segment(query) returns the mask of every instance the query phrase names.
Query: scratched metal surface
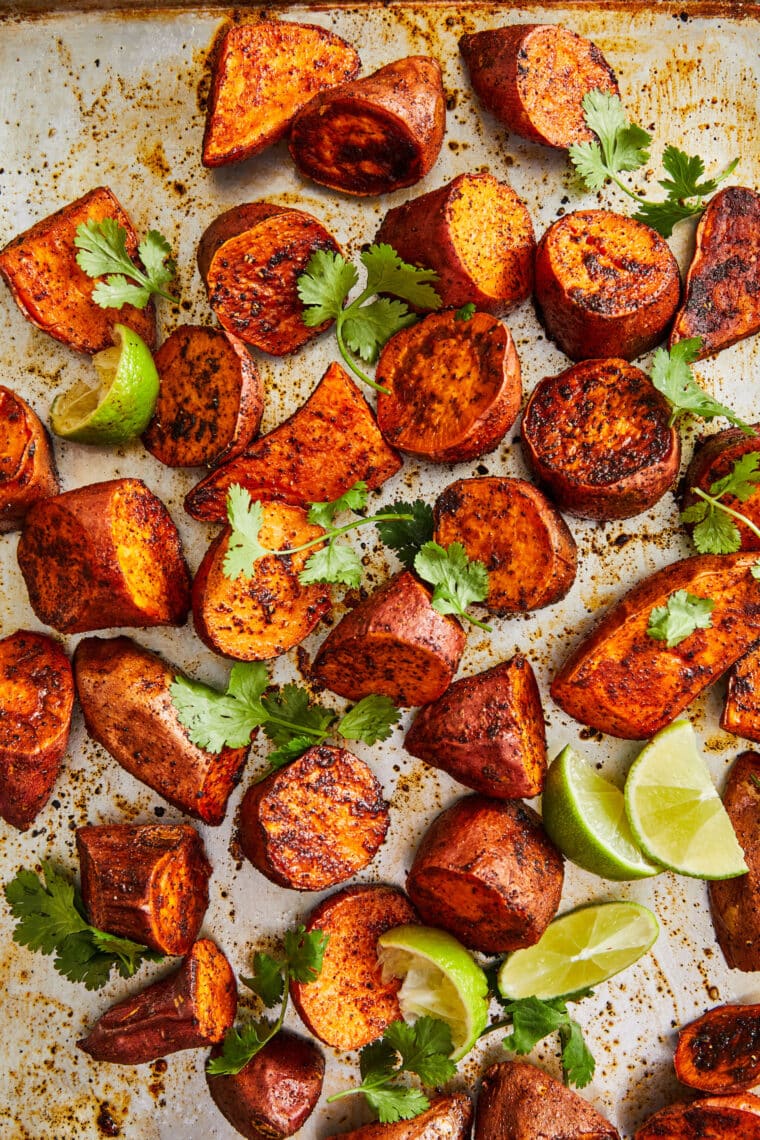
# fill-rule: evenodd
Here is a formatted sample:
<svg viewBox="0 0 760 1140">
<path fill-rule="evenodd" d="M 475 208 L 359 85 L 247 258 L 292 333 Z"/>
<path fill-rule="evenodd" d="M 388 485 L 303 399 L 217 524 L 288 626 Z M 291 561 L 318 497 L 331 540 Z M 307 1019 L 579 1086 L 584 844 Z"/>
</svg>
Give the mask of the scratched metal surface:
<svg viewBox="0 0 760 1140">
<path fill-rule="evenodd" d="M 198 237 L 211 218 L 232 204 L 263 197 L 302 206 L 321 217 L 352 254 L 372 236 L 385 210 L 464 171 L 486 169 L 510 181 L 528 204 L 538 234 L 565 210 L 597 203 L 575 186 L 564 156 L 510 137 L 472 98 L 456 47 L 461 32 L 547 17 L 593 38 L 616 70 L 630 116 L 654 131 L 653 166 L 667 140 L 704 155 L 711 170 L 739 154 L 736 182 L 760 187 L 760 153 L 757 142 L 760 21 L 735 5 L 499 5 L 296 6 L 267 10 L 332 27 L 360 48 L 365 72 L 408 52 L 431 53 L 441 61 L 449 102 L 447 132 L 441 158 L 421 185 L 380 200 L 359 201 L 322 191 L 296 175 L 283 144 L 237 167 L 210 173 L 199 165 L 209 44 L 227 15 L 217 9 L 12 15 L 6 2 L 0 32 L 0 242 L 101 182 L 111 186 L 141 231 L 159 227 L 179 254 L 181 307 L 159 310 L 163 334 L 182 322 L 211 320 L 193 258 Z M 162 1063 L 131 1069 L 93 1063 L 73 1046 L 78 1035 L 113 1001 L 149 981 L 151 969 L 93 995 L 57 976 L 47 959 L 14 945 L 5 904 L 0 905 L 0 1133 L 4 1140 L 90 1140 L 110 1134 L 133 1140 L 195 1140 L 235 1136 L 205 1093 L 202 1052 L 175 1054 Z M 578 1008 L 599 1066 L 585 1094 L 629 1137 L 646 1114 L 679 1095 L 671 1064 L 673 1028 L 719 1000 L 758 998 L 758 977 L 727 970 L 711 931 L 704 884 L 666 874 L 641 884 L 613 885 L 568 865 L 562 906 L 617 897 L 638 899 L 656 910 L 663 930 L 653 952 Z M 554 669 L 600 610 L 643 575 L 687 552 L 670 494 L 655 509 L 634 520 L 604 525 L 569 520 L 580 547 L 579 577 L 565 601 L 536 614 L 495 621 L 491 639 L 472 628 L 459 674 L 474 673 L 521 649 L 531 658 L 544 694 L 551 756 L 572 741 L 609 774 L 621 778 L 638 748 L 627 742 L 589 739 L 552 704 L 547 688 Z M 126 774 L 87 738 L 76 710 L 70 746 L 54 795 L 32 830 L 22 836 L 0 821 L 0 878 L 45 856 L 75 870 L 74 829 L 83 822 L 177 819 L 179 814 Z M 215 869 L 204 932 L 218 940 L 239 972 L 249 968 L 250 954 L 308 911 L 317 898 L 276 888 L 229 852 L 240 788 L 220 829 L 201 828 Z M 410 713 L 388 745 L 358 749 L 385 782 L 393 819 L 386 846 L 359 880 L 402 882 L 412 853 L 427 823 L 461 788 L 405 754 L 400 745 Z M 46 418 L 52 397 L 90 370 L 90 364 L 27 324 L 4 288 L 0 294 L 0 375 Z M 115 475 L 139 475 L 164 499 L 180 529 L 194 570 L 213 531 L 185 516 L 180 503 L 198 472 L 170 472 L 135 444 L 110 453 L 55 441 L 64 489 Z M 260 359 L 268 393 L 264 429 L 272 427 L 305 400 L 334 352 L 325 336 L 290 360 Z M 411 462 L 375 498 L 388 503 L 402 493 L 432 498 L 451 479 L 476 473 L 525 474 L 515 427 L 499 449 L 479 462 L 443 469 Z M 758 338 L 735 346 L 696 369 L 703 383 L 747 418 L 760 418 Z M 205 650 L 189 625 L 180 631 L 138 631 L 137 639 L 207 682 L 222 682 L 228 664 Z M 520 352 L 526 395 L 541 377 L 567 366 L 562 354 L 545 340 L 528 303 L 507 318 Z M 0 633 L 38 626 L 15 561 L 16 535 L 0 539 Z M 717 729 L 718 692 L 689 709 L 719 781 L 741 744 Z M 329 1107 L 323 1100 L 300 1135 L 317 1140 L 366 1120 L 359 1104 Z M 346 1085 L 355 1073 L 355 1059 L 327 1051 L 326 1095 Z M 460 1083 L 474 1088 L 478 1073 L 501 1052 L 496 1041 L 463 1065 Z M 367 540 L 368 583 L 382 580 L 396 565 Z M 672 244 L 684 265 L 692 230 L 686 224 Z M 276 680 L 293 675 L 294 654 L 273 665 Z M 556 1074 L 556 1058 L 549 1044 L 533 1058 Z M 623 198 L 606 190 L 598 201 L 623 207 Z M 311 655 L 323 634 L 318 632 L 305 643 Z M 684 451 L 688 459 L 695 436 L 687 431 Z M 247 772 L 263 761 L 254 747 Z"/>
</svg>

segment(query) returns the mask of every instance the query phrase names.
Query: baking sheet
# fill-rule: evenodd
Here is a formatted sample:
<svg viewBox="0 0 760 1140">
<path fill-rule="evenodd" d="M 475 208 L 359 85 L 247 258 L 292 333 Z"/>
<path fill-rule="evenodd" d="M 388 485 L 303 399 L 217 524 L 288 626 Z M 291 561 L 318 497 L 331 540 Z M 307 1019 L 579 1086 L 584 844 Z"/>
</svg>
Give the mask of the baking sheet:
<svg viewBox="0 0 760 1140">
<path fill-rule="evenodd" d="M 210 173 L 200 166 L 209 45 L 229 15 L 218 9 L 58 12 L 28 18 L 0 13 L 0 243 L 97 184 L 110 185 L 141 231 L 158 227 L 178 253 L 180 306 L 158 305 L 161 331 L 212 319 L 193 258 L 200 233 L 218 213 L 236 203 L 267 197 L 320 216 L 353 257 L 373 235 L 386 209 L 466 171 L 488 169 L 514 186 L 528 204 L 538 235 L 564 211 L 600 203 L 626 209 L 624 197 L 609 189 L 596 198 L 580 192 L 564 156 L 512 137 L 474 102 L 456 47 L 461 33 L 518 21 L 559 21 L 596 41 L 616 71 L 629 115 L 653 132 L 652 167 L 668 141 L 705 157 L 710 172 L 740 155 L 735 182 L 760 187 L 758 139 L 760 19 L 740 5 L 621 5 L 369 5 L 268 7 L 266 13 L 313 21 L 337 31 L 360 48 L 364 74 L 405 53 L 431 53 L 442 63 L 449 108 L 446 137 L 439 161 L 420 185 L 380 199 L 355 200 L 318 189 L 295 173 L 283 144 L 241 165 Z M 237 1136 L 205 1094 L 204 1051 L 185 1052 L 136 1069 L 93 1063 L 73 1043 L 108 1005 L 167 970 L 158 965 L 92 994 L 56 975 L 48 959 L 13 944 L 6 906 L 0 908 L 0 1136 L 9 1140 L 90 1140 L 112 1134 L 131 1140 L 196 1140 Z M 598 1062 L 596 1076 L 584 1094 L 629 1137 L 647 1114 L 680 1095 L 672 1070 L 673 1027 L 720 1001 L 759 999 L 758 977 L 726 969 L 710 925 L 704 884 L 667 874 L 638 884 L 610 884 L 568 864 L 561 911 L 585 901 L 632 897 L 655 909 L 663 929 L 651 954 L 576 1008 Z M 572 742 L 607 775 L 622 777 L 639 746 L 590 734 L 563 716 L 547 693 L 556 666 L 602 608 L 644 575 L 690 551 L 677 526 L 677 502 L 668 494 L 658 507 L 634 520 L 608 524 L 568 520 L 579 545 L 579 577 L 565 601 L 535 614 L 495 620 L 491 638 L 471 627 L 459 675 L 473 674 L 522 649 L 531 659 L 544 695 L 550 755 Z M 0 879 L 48 857 L 75 871 L 74 829 L 85 822 L 173 820 L 181 815 L 132 778 L 87 738 L 77 709 L 67 758 L 52 799 L 24 836 L 0 821 Z M 309 911 L 319 897 L 276 888 L 229 850 L 245 778 L 220 829 L 200 827 L 215 869 L 204 932 L 219 941 L 237 972 L 248 972 L 252 954 Z M 383 780 L 393 813 L 387 843 L 358 881 L 402 883 L 418 839 L 438 810 L 463 792 L 458 784 L 405 754 L 400 744 L 412 713 L 405 713 L 400 729 L 388 744 L 356 748 Z M 169 505 L 194 571 L 215 528 L 190 520 L 181 501 L 200 473 L 168 471 L 136 444 L 108 452 L 55 441 L 63 489 L 118 475 L 139 475 Z M 26 323 L 5 289 L 0 292 L 0 375 L 46 418 L 53 396 L 92 371 L 90 364 Z M 478 473 L 526 475 L 517 437 L 519 423 L 495 452 L 478 462 L 443 469 L 412 461 L 372 499 L 377 505 L 411 495 L 431 499 L 452 479 Z M 303 402 L 336 352 L 327 336 L 288 360 L 258 357 L 268 392 L 263 430 L 271 428 Z M 759 346 L 755 337 L 696 367 L 701 382 L 748 419 L 760 418 Z M 359 1098 L 328 1107 L 324 1097 L 355 1080 L 355 1059 L 325 1048 L 328 1064 L 323 1100 L 299 1135 L 317 1140 L 368 1119 Z M 136 631 L 136 639 L 199 678 L 221 686 L 229 665 L 205 649 L 189 625 L 181 630 Z M 540 378 L 568 366 L 565 357 L 545 340 L 529 303 L 507 318 L 520 354 L 526 396 Z M 40 626 L 29 607 L 15 558 L 16 535 L 0 538 L 0 634 Z M 742 744 L 716 728 L 720 693 L 715 691 L 689 709 L 718 782 Z M 486 1063 L 503 1056 L 497 1036 L 463 1065 L 459 1085 L 473 1086 Z M 397 567 L 364 532 L 368 587 Z M 683 267 L 688 257 L 692 229 L 687 223 L 671 243 Z M 532 1059 L 559 1075 L 552 1041 L 537 1049 Z M 294 653 L 273 663 L 272 678 L 283 682 L 296 670 Z M 253 747 L 247 774 L 264 764 L 261 746 Z M 685 430 L 684 455 L 690 456 L 695 430 Z M 324 631 L 304 643 L 312 656 Z"/>
</svg>

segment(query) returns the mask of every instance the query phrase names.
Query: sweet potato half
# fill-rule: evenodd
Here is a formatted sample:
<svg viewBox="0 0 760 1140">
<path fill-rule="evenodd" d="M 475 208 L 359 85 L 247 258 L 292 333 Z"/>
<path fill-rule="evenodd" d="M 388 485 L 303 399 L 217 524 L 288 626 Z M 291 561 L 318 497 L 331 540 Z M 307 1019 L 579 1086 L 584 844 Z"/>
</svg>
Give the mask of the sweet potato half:
<svg viewBox="0 0 760 1140">
<path fill-rule="evenodd" d="M 683 481 L 684 493 L 682 507 L 686 509 L 698 501 L 698 496 L 694 494 L 693 487 L 709 493 L 710 486 L 730 473 L 735 463 L 745 455 L 760 451 L 760 441 L 757 436 L 749 436 L 739 428 L 728 428 L 711 435 L 696 448 Z M 728 507 L 746 516 L 751 522 L 760 527 L 760 486 L 748 498 L 741 502 L 732 495 L 723 495 L 722 502 Z M 738 518 L 732 519 L 739 532 L 741 550 L 760 550 L 760 538 Z M 754 430 L 760 434 L 760 424 L 754 424 Z"/>
<path fill-rule="evenodd" d="M 760 970 L 760 836 L 758 832 L 758 820 L 760 812 L 760 754 L 748 751 L 741 754 L 731 768 L 723 794 L 723 803 L 732 823 L 749 869 L 748 873 L 737 878 L 710 883 L 708 888 L 711 913 L 717 940 L 729 968 L 750 972 Z"/>
<path fill-rule="evenodd" d="M 20 529 L 27 512 L 35 501 L 58 494 L 59 486 L 52 446 L 48 433 L 32 408 L 18 394 L 0 385 L 0 534 Z"/>
<path fill-rule="evenodd" d="M 726 695 L 720 721 L 720 727 L 726 731 L 748 740 L 760 743 L 760 647 L 755 646 L 735 663 L 729 671 Z"/>
<path fill-rule="evenodd" d="M 674 1056 L 674 1065 L 677 1077 L 684 1085 L 714 1094 L 731 1094 L 745 1091 L 760 1083 L 760 1004 L 727 1004 L 710 1010 L 679 1030 L 678 1041 Z"/>
<path fill-rule="evenodd" d="M 457 1093 L 449 1096 L 440 1096 L 432 1099 L 429 1109 L 410 1120 L 404 1120 L 389 1124 L 372 1123 L 346 1133 L 333 1134 L 327 1140 L 469 1140 L 473 1112 L 472 1103 L 466 1094 Z"/>
<path fill-rule="evenodd" d="M 689 1103 L 675 1103 L 660 1110 L 652 1116 L 636 1131 L 634 1140 L 760 1140 L 760 1098 L 749 1093 L 739 1095 L 704 1097 Z"/>
<path fill-rule="evenodd" d="M 585 1140 L 619 1140 L 619 1133 L 598 1111 L 578 1094 L 535 1066 L 523 1061 L 508 1061 L 492 1065 L 484 1074 L 479 1095 L 474 1140 Z"/>
</svg>

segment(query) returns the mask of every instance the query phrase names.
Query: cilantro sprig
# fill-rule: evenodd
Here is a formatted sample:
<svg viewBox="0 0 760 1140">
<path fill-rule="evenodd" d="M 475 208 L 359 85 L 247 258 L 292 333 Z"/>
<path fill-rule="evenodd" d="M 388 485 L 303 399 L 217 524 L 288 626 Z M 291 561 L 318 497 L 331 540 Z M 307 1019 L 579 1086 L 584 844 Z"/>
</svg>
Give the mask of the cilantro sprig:
<svg viewBox="0 0 760 1140">
<path fill-rule="evenodd" d="M 172 257 L 170 244 L 158 231 L 150 230 L 136 249 L 144 269 L 138 266 L 127 251 L 125 228 L 112 218 L 106 218 L 99 222 L 91 219 L 77 227 L 74 243 L 78 251 L 76 256 L 77 264 L 90 277 L 105 277 L 105 281 L 98 281 L 93 292 L 94 302 L 103 308 L 121 308 L 125 303 L 141 309 L 145 307 L 152 294 L 157 294 L 175 303 L 177 299 L 167 292 L 166 288 L 176 275 L 176 264 Z"/>
<path fill-rule="evenodd" d="M 241 977 L 241 981 L 257 996 L 266 1008 L 270 1009 L 281 1003 L 279 1015 L 273 1023 L 255 1020 L 229 1030 L 224 1039 L 220 1055 L 209 1060 L 206 1070 L 209 1075 L 235 1075 L 281 1030 L 288 1003 L 291 980 L 309 984 L 320 975 L 329 936 L 318 929 L 307 933 L 302 924 L 284 935 L 282 956 L 277 957 L 261 952 L 255 953 L 253 961 L 254 972 L 251 978 Z"/>
<path fill-rule="evenodd" d="M 646 631 L 647 635 L 656 640 L 664 641 L 668 648 L 676 647 L 698 629 L 706 629 L 711 627 L 711 614 L 715 606 L 714 600 L 693 595 L 682 589 L 671 594 L 664 606 L 652 608 Z"/>
<path fill-rule="evenodd" d="M 490 632 L 492 627 L 469 614 L 466 609 L 471 603 L 484 601 L 488 592 L 488 570 L 481 561 L 470 560 L 462 543 L 455 542 L 444 548 L 430 540 L 424 544 L 415 558 L 414 567 L 419 576 L 434 587 L 431 604 L 441 614 L 455 614 L 481 629 Z"/>
<path fill-rule="evenodd" d="M 727 407 L 708 394 L 698 385 L 690 366 L 697 358 L 702 345 L 702 338 L 696 337 L 678 341 L 668 350 L 659 347 L 654 354 L 651 373 L 651 380 L 656 389 L 662 393 L 672 406 L 670 421 L 671 427 L 682 414 L 694 414 L 708 421 L 723 416 L 749 436 L 756 435 L 754 429 Z"/>
<path fill-rule="evenodd" d="M 405 302 L 426 309 L 438 309 L 442 301 L 430 283 L 438 278 L 435 271 L 414 266 L 404 262 L 389 244 L 374 244 L 359 255 L 367 273 L 366 286 L 349 304 L 344 303 L 359 280 L 358 270 L 340 254 L 325 250 L 316 251 L 297 280 L 298 295 L 305 307 L 302 319 L 307 326 L 316 327 L 328 320 L 334 320 L 336 337 L 341 356 L 354 374 L 377 391 L 388 392 L 371 378 L 357 364 L 355 356 L 370 365 L 377 360 L 381 348 L 394 333 L 416 322 L 417 318 Z M 390 294 L 395 300 L 378 294 Z"/>
<path fill-rule="evenodd" d="M 755 493 L 760 482 L 760 452 L 747 452 L 736 461 L 728 474 L 710 484 L 709 493 L 694 485 L 690 490 L 701 500 L 681 512 L 681 521 L 695 524 L 692 533 L 692 538 L 699 553 L 725 554 L 738 551 L 741 546 L 741 534 L 734 520 L 741 521 L 760 539 L 760 529 L 744 514 L 728 506 L 721 500 L 728 494 L 743 504 Z"/>
<path fill-rule="evenodd" d="M 518 1055 L 528 1054 L 544 1038 L 554 1033 L 559 1035 L 561 1065 L 565 1082 L 580 1088 L 588 1084 L 592 1078 L 595 1070 L 595 1059 L 586 1045 L 580 1024 L 569 1015 L 567 1001 L 575 1002 L 592 994 L 591 990 L 582 991 L 569 998 L 541 999 L 533 996 L 513 1001 L 507 1001 L 500 997 L 497 989 L 496 996 L 504 1007 L 505 1017 L 490 1025 L 481 1033 L 481 1037 L 502 1028 L 511 1028 L 512 1032 L 505 1037 L 502 1043 L 504 1048 Z"/>
<path fill-rule="evenodd" d="M 96 990 L 106 984 L 114 966 L 123 978 L 133 977 L 143 961 L 162 961 L 162 955 L 134 941 L 108 933 L 90 925 L 87 921 L 81 896 L 71 881 L 49 861 L 42 861 L 44 883 L 35 872 L 23 868 L 3 889 L 12 914 L 17 921 L 13 934 L 13 941 L 46 955 L 55 954 L 54 968 L 69 980 L 83 983 L 88 990 Z"/>
</svg>

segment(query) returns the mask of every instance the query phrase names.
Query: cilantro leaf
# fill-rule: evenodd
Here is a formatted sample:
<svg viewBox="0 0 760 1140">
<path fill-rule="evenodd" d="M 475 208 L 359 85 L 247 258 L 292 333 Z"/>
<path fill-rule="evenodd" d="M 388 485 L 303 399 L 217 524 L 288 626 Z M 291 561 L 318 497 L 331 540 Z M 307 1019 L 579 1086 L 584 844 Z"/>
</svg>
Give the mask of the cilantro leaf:
<svg viewBox="0 0 760 1140">
<path fill-rule="evenodd" d="M 568 1013 L 566 998 L 540 999 L 535 996 L 513 1001 L 502 1001 L 508 1021 L 512 1027 L 512 1032 L 504 1038 L 502 1043 L 504 1048 L 519 1055 L 527 1054 L 543 1039 L 554 1032 L 558 1032 L 563 1075 L 566 1083 L 582 1087 L 590 1081 L 595 1069 L 595 1061 L 584 1040 L 582 1028 Z M 590 989 L 578 993 L 573 1000 L 577 1000 L 590 994 Z M 487 1031 L 501 1027 L 505 1022 L 498 1022 Z"/>
<path fill-rule="evenodd" d="M 732 518 L 719 509 L 708 509 L 704 519 L 695 526 L 692 532 L 692 538 L 699 553 L 727 554 L 739 551 L 741 544 L 741 538 L 739 530 Z"/>
<path fill-rule="evenodd" d="M 414 560 L 414 568 L 421 578 L 433 586 L 432 607 L 442 614 L 456 614 L 487 630 L 491 629 L 466 613 L 467 605 L 485 600 L 488 592 L 488 572 L 483 562 L 469 560 L 463 545 L 457 542 L 450 544 L 446 549 L 432 541 L 424 544 Z"/>
<path fill-rule="evenodd" d="M 304 323 L 309 327 L 315 327 L 329 320 L 338 318 L 343 308 L 343 304 L 350 291 L 358 281 L 358 271 L 339 253 L 318 249 L 311 257 L 304 272 L 297 278 L 297 289 L 299 298 L 306 307 L 303 315 Z"/>
<path fill-rule="evenodd" d="M 343 494 L 334 500 L 326 502 L 311 503 L 308 515 L 308 522 L 327 528 L 331 527 L 336 516 L 340 513 L 348 510 L 356 512 L 365 508 L 367 503 L 368 489 L 365 481 L 357 481 Z"/>
<path fill-rule="evenodd" d="M 741 502 L 747 501 L 756 491 L 760 482 L 760 452 L 752 451 L 740 456 L 734 463 L 730 472 L 710 485 L 710 495 L 716 498 L 726 494 L 730 494 Z"/>
<path fill-rule="evenodd" d="M 147 287 L 135 284 L 122 275 L 110 274 L 103 280 L 99 280 L 93 288 L 92 299 L 98 306 L 105 308 L 121 308 L 124 304 L 129 304 L 139 309 L 145 308 L 151 294 Z"/>
<path fill-rule="evenodd" d="M 284 981 L 282 969 L 282 963 L 268 954 L 261 952 L 255 952 L 253 959 L 254 974 L 251 978 L 241 977 L 241 981 L 253 992 L 258 996 L 267 1008 L 271 1008 L 281 1001 L 284 993 Z"/>
<path fill-rule="evenodd" d="M 392 727 L 400 719 L 400 711 L 387 696 L 371 694 L 361 699 L 348 713 L 342 717 L 337 726 L 337 730 L 346 740 L 360 740 L 369 745 L 385 740 L 391 735 Z"/>
<path fill-rule="evenodd" d="M 272 773 L 289 764 L 300 757 L 311 747 L 316 743 L 314 737 L 299 735 L 291 738 L 274 749 L 267 755 L 267 767 L 255 778 L 254 782 L 260 782 Z"/>
<path fill-rule="evenodd" d="M 223 573 L 227 578 L 236 579 L 242 574 L 250 576 L 253 564 L 270 552 L 259 542 L 259 535 L 263 519 L 263 507 L 260 501 L 252 502 L 249 491 L 237 484 L 232 484 L 228 490 L 227 501 L 227 516 L 231 530 L 223 563 Z"/>
<path fill-rule="evenodd" d="M 658 232 L 662 237 L 671 237 L 676 224 L 693 216 L 701 211 L 701 207 L 696 210 L 691 206 L 667 199 L 662 202 L 655 202 L 641 201 L 634 215 L 635 219 L 642 222 Z"/>
<path fill-rule="evenodd" d="M 434 517 L 432 507 L 419 499 L 411 504 L 400 501 L 394 503 L 388 509 L 388 513 L 413 516 L 411 520 L 388 520 L 376 523 L 377 529 L 384 544 L 395 551 L 403 565 L 408 569 L 413 569 L 414 561 L 422 546 L 432 540 L 434 532 Z"/>
<path fill-rule="evenodd" d="M 585 1042 L 582 1029 L 578 1022 L 568 1016 L 567 1024 L 561 1027 L 559 1031 L 561 1050 L 561 1058 L 564 1078 L 567 1083 L 579 1088 L 585 1087 L 593 1077 L 595 1069 L 595 1060 Z"/>
<path fill-rule="evenodd" d="M 207 1061 L 206 1071 L 210 1076 L 223 1075 L 234 1075 L 240 1072 L 272 1037 L 269 1025 L 251 1022 L 240 1028 L 233 1027 L 226 1033 L 220 1055 Z"/>
<path fill-rule="evenodd" d="M 672 648 L 680 644 L 697 629 L 711 628 L 711 613 L 715 605 L 712 600 L 695 596 L 682 589 L 675 592 L 669 597 L 665 606 L 654 608 L 651 612 L 646 632 L 653 639 L 665 641 L 667 647 Z"/>
<path fill-rule="evenodd" d="M 300 925 L 293 930 L 285 933 L 284 945 L 287 967 L 290 977 L 303 984 L 312 983 L 319 975 L 322 968 L 324 955 L 329 941 L 329 935 L 318 929 L 307 932 L 305 926 Z"/>
<path fill-rule="evenodd" d="M 437 309 L 440 305 L 440 298 L 430 283 L 438 279 L 438 273 L 434 270 L 412 265 L 404 261 L 388 243 L 373 244 L 368 250 L 361 253 L 360 258 L 367 271 L 367 280 L 366 291 L 372 294 L 388 293 L 421 308 Z"/>
<path fill-rule="evenodd" d="M 450 1060 L 453 1044 L 449 1026 L 441 1020 L 423 1015 L 413 1025 L 400 1021 L 393 1022 L 385 1032 L 384 1039 L 397 1050 L 400 1057 L 399 1071 L 413 1072 L 419 1076 L 423 1084 L 430 1086 L 440 1085 L 456 1074 L 456 1065 Z"/>
<path fill-rule="evenodd" d="M 403 301 L 380 298 L 361 307 L 354 316 L 346 316 L 343 326 L 343 335 L 346 345 L 366 363 L 373 363 L 377 360 L 380 350 L 393 334 L 417 322 L 417 316 L 411 312 Z"/>
<path fill-rule="evenodd" d="M 741 546 L 741 535 L 735 520 L 743 523 L 760 536 L 760 531 L 752 520 L 720 501 L 725 495 L 731 495 L 740 502 L 746 502 L 757 490 L 760 483 L 760 452 L 747 452 L 736 460 L 726 475 L 710 484 L 709 495 L 697 486 L 691 489 L 700 499 L 681 513 L 681 520 L 688 523 L 696 523 L 691 536 L 699 553 L 723 554 L 738 551 Z"/>
<path fill-rule="evenodd" d="M 223 694 L 201 683 L 177 674 L 169 687 L 170 696 L 180 722 L 185 728 L 191 741 L 200 748 L 213 753 L 220 753 L 224 747 L 240 748 L 250 745 L 252 731 L 264 722 L 266 715 L 263 710 L 253 702 L 238 699 L 229 692 Z"/>
<path fill-rule="evenodd" d="M 270 693 L 263 697 L 261 703 L 267 718 L 263 725 L 266 736 L 278 746 L 287 745 L 294 736 L 312 735 L 312 743 L 317 743 L 327 735 L 328 728 L 337 718 L 335 711 L 310 701 L 308 692 L 296 684 L 288 683 L 277 692 Z"/>
<path fill-rule="evenodd" d="M 704 391 L 697 383 L 689 365 L 696 360 L 702 345 L 701 338 L 697 337 L 677 341 L 669 351 L 659 347 L 654 354 L 651 375 L 652 383 L 672 405 L 671 424 L 675 423 L 679 415 L 688 412 L 709 420 L 719 416 L 724 416 L 748 435 L 755 435 L 754 430 L 734 413 L 731 409 L 720 403 Z"/>
<path fill-rule="evenodd" d="M 269 676 L 267 668 L 264 662 L 238 662 L 232 666 L 227 685 L 227 694 L 245 703 L 258 711 L 260 699 L 265 692 L 269 684 Z"/>
<path fill-rule="evenodd" d="M 155 290 L 163 289 L 176 275 L 176 264 L 171 254 L 171 247 L 167 239 L 159 232 L 155 230 L 149 230 L 144 239 L 138 246 L 138 253 L 147 275 L 152 282 Z"/>
<path fill-rule="evenodd" d="M 91 218 L 77 227 L 74 244 L 77 249 L 76 262 L 89 277 L 105 277 L 105 281 L 99 281 L 93 291 L 93 301 L 102 307 L 120 308 L 126 302 L 143 309 L 153 293 L 158 294 L 172 301 L 177 300 L 166 292 L 165 288 L 176 275 L 176 266 L 170 255 L 171 249 L 166 239 L 155 230 L 149 231 L 138 247 L 138 253 L 143 263 L 144 270 L 137 265 L 127 251 L 127 230 L 112 218 L 105 218 L 98 222 Z"/>
<path fill-rule="evenodd" d="M 396 1049 L 387 1039 L 385 1035 L 361 1048 L 359 1059 L 360 1072 L 363 1078 L 369 1077 L 373 1074 L 386 1076 L 391 1076 L 395 1074 L 398 1064 L 398 1054 Z"/>
<path fill-rule="evenodd" d="M 372 1084 L 362 1089 L 369 1105 L 377 1114 L 380 1123 L 389 1124 L 414 1118 L 427 1110 L 430 1106 L 430 1101 L 422 1091 L 416 1088 L 399 1085 L 388 1086 L 378 1082 L 378 1087 L 372 1087 Z"/>
<path fill-rule="evenodd" d="M 360 585 L 362 577 L 362 562 L 354 548 L 344 543 L 338 543 L 330 541 L 328 545 L 316 551 L 309 557 L 299 575 L 299 582 L 304 585 L 316 583 L 340 583 L 355 588 Z"/>
<path fill-rule="evenodd" d="M 467 322 L 472 319 L 476 311 L 476 305 L 472 302 L 468 302 L 455 311 L 455 320 Z"/>
</svg>

